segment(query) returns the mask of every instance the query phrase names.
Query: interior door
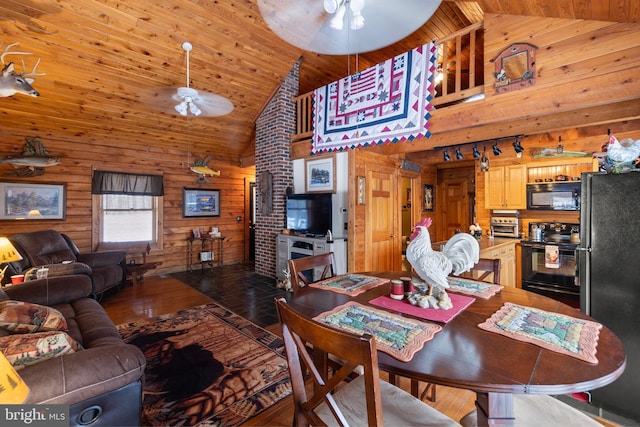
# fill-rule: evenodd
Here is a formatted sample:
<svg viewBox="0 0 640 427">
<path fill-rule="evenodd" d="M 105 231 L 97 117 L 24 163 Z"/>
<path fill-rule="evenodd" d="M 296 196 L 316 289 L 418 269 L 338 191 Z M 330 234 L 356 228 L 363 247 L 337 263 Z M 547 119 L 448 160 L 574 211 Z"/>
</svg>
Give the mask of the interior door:
<svg viewBox="0 0 640 427">
<path fill-rule="evenodd" d="M 473 169 L 463 168 L 439 171 L 438 186 L 438 203 L 441 203 L 442 209 L 439 209 L 439 227 L 438 240 L 448 240 L 458 230 L 463 232 L 467 232 L 473 218 L 473 207 L 474 203 L 473 188 Z"/>
<path fill-rule="evenodd" d="M 400 269 L 401 261 L 401 248 L 399 244 L 399 222 L 396 217 L 398 203 L 397 192 L 397 178 L 395 169 L 377 168 L 377 170 L 368 170 L 366 175 L 368 192 L 367 199 L 366 225 L 367 229 L 365 241 L 365 254 L 366 252 L 365 271 L 396 271 Z"/>
</svg>

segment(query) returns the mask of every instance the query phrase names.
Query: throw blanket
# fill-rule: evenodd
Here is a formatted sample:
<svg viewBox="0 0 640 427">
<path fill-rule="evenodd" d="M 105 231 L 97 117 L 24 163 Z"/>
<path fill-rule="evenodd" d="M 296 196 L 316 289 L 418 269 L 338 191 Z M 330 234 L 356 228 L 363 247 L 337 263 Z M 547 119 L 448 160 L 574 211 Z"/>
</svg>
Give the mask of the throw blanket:
<svg viewBox="0 0 640 427">
<path fill-rule="evenodd" d="M 411 140 L 421 137 L 430 137 L 429 122 L 433 89 L 432 78 L 435 71 L 436 51 L 435 43 L 431 42 L 404 53 L 386 61 L 320 88 L 314 91 L 312 154 L 335 151 L 369 145 Z"/>
</svg>

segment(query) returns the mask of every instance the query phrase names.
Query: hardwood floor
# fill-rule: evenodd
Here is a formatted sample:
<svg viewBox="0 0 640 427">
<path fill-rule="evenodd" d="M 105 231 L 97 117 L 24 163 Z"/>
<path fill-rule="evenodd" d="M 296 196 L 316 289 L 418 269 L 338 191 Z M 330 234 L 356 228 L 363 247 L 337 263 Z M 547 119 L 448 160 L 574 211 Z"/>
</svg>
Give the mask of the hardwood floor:
<svg viewBox="0 0 640 427">
<path fill-rule="evenodd" d="M 190 286 L 171 276 L 152 276 L 146 278 L 135 287 L 129 285 L 117 292 L 104 297 L 101 303 L 115 324 L 127 323 L 142 319 L 152 318 L 162 314 L 172 313 L 186 308 L 209 303 L 212 299 Z M 431 406 L 452 418 L 458 420 L 475 408 L 475 393 L 467 390 L 438 386 L 436 403 L 428 402 Z M 292 426 L 293 414 L 293 404 L 291 398 L 287 398 L 244 423 L 247 426 Z M 402 377 L 400 385 L 406 392 L 410 390 L 410 381 Z M 273 333 L 279 334 L 278 324 L 264 326 Z M 615 426 L 617 425 L 604 420 L 598 419 L 604 426 Z M 386 380 L 388 377 L 386 373 L 381 373 L 381 377 Z M 250 304 L 250 299 L 245 299 L 246 304 Z"/>
</svg>

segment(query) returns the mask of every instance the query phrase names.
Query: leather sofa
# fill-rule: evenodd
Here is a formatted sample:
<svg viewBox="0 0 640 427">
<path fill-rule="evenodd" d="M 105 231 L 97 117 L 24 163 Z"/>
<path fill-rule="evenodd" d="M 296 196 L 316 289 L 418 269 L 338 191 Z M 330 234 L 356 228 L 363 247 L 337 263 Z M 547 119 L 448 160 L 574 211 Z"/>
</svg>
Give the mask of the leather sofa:
<svg viewBox="0 0 640 427">
<path fill-rule="evenodd" d="M 91 298 L 92 284 L 88 275 L 73 275 L 34 280 L 0 289 L 0 301 L 10 299 L 53 307 L 62 314 L 68 324 L 68 335 L 82 345 L 82 350 L 56 357 L 22 368 L 18 372 L 30 389 L 26 403 L 37 404 L 70 404 L 69 425 L 113 426 L 140 425 L 142 402 L 142 385 L 146 361 L 144 355 L 138 347 L 125 343 L 104 309 L 95 299 Z M 0 329 L 0 334 L 10 334 L 5 329 Z"/>
<path fill-rule="evenodd" d="M 11 241 L 22 256 L 23 260 L 11 263 L 10 274 L 21 274 L 26 272 L 31 268 L 42 266 L 50 267 L 50 274 L 61 274 L 57 272 L 72 274 L 87 274 L 91 278 L 92 286 L 92 294 L 94 298 L 99 299 L 105 291 L 123 284 L 126 278 L 126 252 L 116 250 L 81 254 L 76 246 L 68 236 L 54 230 L 43 230 L 26 233 L 15 234 L 10 237 Z M 71 266 L 63 263 L 74 264 Z"/>
</svg>

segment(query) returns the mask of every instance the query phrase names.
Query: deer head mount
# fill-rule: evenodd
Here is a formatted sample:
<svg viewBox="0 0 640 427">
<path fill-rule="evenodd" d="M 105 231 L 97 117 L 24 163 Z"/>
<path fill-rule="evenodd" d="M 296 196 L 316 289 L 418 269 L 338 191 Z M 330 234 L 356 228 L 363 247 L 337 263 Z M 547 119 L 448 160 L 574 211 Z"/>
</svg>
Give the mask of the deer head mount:
<svg viewBox="0 0 640 427">
<path fill-rule="evenodd" d="M 19 73 L 15 72 L 14 62 L 10 62 L 6 64 L 4 59 L 6 55 L 30 55 L 30 52 L 8 52 L 12 48 L 20 43 L 14 43 L 8 45 L 0 56 L 0 61 L 3 66 L 2 73 L 0 77 L 0 97 L 8 97 L 18 93 L 36 97 L 39 96 L 39 92 L 30 85 L 34 82 L 34 79 L 25 76 L 32 76 L 43 75 L 46 73 L 37 73 L 36 70 L 41 60 L 38 59 L 31 72 L 26 72 L 26 68 L 22 60 L 23 73 Z"/>
</svg>

